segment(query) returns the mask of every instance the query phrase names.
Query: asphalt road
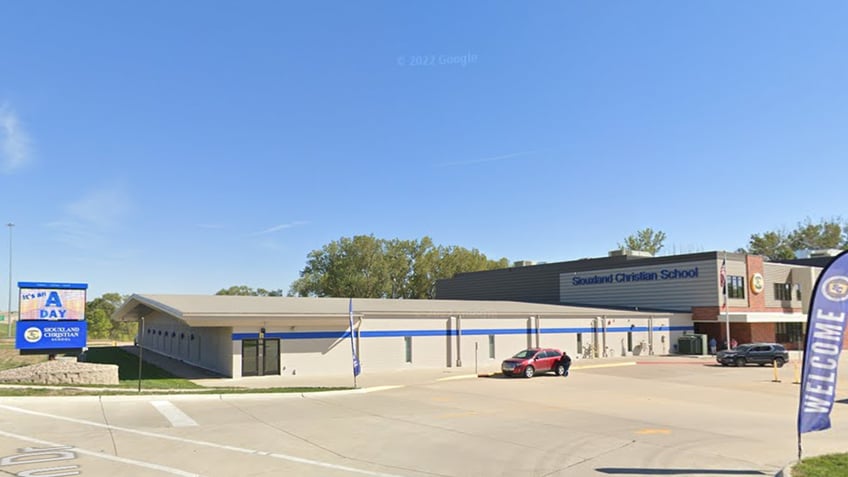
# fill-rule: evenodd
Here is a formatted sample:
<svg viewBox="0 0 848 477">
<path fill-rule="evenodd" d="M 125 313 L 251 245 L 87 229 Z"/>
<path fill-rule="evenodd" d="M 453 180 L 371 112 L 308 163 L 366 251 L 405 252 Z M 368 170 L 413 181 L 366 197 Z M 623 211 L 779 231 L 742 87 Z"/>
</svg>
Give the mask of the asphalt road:
<svg viewBox="0 0 848 477">
<path fill-rule="evenodd" d="M 0 475 L 76 475 L 333 476 L 354 475 L 377 476 L 580 476 L 607 475 L 740 476 L 773 475 L 797 455 L 795 427 L 799 390 L 789 366 L 780 371 L 781 382 L 775 384 L 771 368 L 723 368 L 700 361 L 671 361 L 575 369 L 570 377 L 539 376 L 532 379 L 481 378 L 451 379 L 364 392 L 293 396 L 265 395 L 210 397 L 195 396 L 44 398 L 2 398 L 0 402 Z M 805 456 L 848 450 L 848 367 L 843 362 L 838 400 L 832 415 L 833 429 L 804 436 Z"/>
</svg>

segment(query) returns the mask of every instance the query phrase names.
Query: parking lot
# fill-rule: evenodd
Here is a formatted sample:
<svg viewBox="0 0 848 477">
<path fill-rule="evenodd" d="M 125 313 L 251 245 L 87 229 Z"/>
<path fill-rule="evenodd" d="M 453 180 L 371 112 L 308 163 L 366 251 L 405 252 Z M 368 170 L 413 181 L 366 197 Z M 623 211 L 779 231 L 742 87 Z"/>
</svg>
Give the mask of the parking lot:
<svg viewBox="0 0 848 477">
<path fill-rule="evenodd" d="M 34 469 L 54 469 L 50 475 L 180 475 L 238 476 L 285 475 L 312 476 L 343 475 L 441 476 L 498 475 L 557 476 L 608 475 L 773 475 L 796 455 L 795 423 L 799 392 L 791 365 L 780 369 L 780 382 L 773 382 L 772 368 L 731 368 L 716 366 L 712 360 L 669 357 L 643 360 L 577 361 L 569 378 L 542 375 L 532 379 L 480 378 L 458 374 L 406 381 L 396 387 L 373 387 L 351 392 L 301 395 L 267 395 L 45 398 L 3 398 L 0 403 L 0 470 L 12 476 Z M 848 390 L 845 385 L 848 366 L 843 357 L 840 387 L 831 430 L 804 435 L 806 455 L 845 451 L 848 447 Z"/>
</svg>

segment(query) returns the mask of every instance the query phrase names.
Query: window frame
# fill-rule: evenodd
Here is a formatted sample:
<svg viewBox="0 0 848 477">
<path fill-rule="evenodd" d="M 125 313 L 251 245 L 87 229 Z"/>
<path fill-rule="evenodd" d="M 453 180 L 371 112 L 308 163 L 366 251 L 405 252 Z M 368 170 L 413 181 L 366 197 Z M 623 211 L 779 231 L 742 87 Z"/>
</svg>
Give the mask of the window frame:
<svg viewBox="0 0 848 477">
<path fill-rule="evenodd" d="M 728 299 L 746 299 L 745 290 L 745 277 L 736 275 L 727 275 L 727 293 Z"/>
<path fill-rule="evenodd" d="M 792 301 L 792 283 L 788 282 L 785 283 L 779 282 L 773 284 L 773 288 L 774 296 L 775 300 L 780 301 Z"/>
</svg>

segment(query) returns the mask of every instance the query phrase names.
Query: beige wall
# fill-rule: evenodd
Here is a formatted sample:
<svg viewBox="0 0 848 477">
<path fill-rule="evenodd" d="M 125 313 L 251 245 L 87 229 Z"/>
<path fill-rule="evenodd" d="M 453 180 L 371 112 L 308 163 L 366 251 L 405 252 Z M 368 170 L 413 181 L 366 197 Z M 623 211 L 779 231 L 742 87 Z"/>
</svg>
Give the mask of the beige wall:
<svg viewBox="0 0 848 477">
<path fill-rule="evenodd" d="M 548 317 L 501 317 L 495 318 L 461 317 L 461 341 L 451 331 L 457 328 L 457 317 L 446 318 L 393 319 L 365 318 L 362 329 L 366 336 L 361 339 L 360 354 L 364 372 L 417 368 L 444 368 L 457 367 L 459 356 L 462 368 L 473 369 L 476 357 L 478 365 L 487 366 L 501 361 L 528 347 L 538 346 L 559 348 L 581 358 L 583 352 L 577 349 L 577 332 L 581 333 L 583 347 L 597 346 L 599 357 L 603 357 L 603 345 L 606 340 L 607 357 L 649 353 L 660 354 L 669 352 L 671 343 L 676 343 L 678 337 L 684 333 L 683 329 L 671 331 L 668 327 L 692 327 L 690 315 L 685 313 L 652 317 L 636 313 L 631 317 L 606 318 L 606 335 L 600 321 L 593 317 L 578 318 Z M 406 362 L 406 354 L 404 330 L 409 330 L 412 343 L 412 363 Z M 627 334 L 633 324 L 632 349 L 628 351 Z M 392 332 L 391 336 L 369 337 L 368 332 Z M 490 334 L 494 339 L 494 358 L 490 357 Z M 425 329 L 440 335 L 435 336 L 420 336 Z M 654 326 L 652 334 L 647 330 L 649 322 Z M 599 325 L 596 333 L 592 331 L 595 323 Z M 536 334 L 537 324 L 540 332 Z"/>
<path fill-rule="evenodd" d="M 815 281 L 820 272 L 820 269 L 807 267 L 794 267 L 790 265 L 774 264 L 766 262 L 764 265 L 764 276 L 766 287 L 764 291 L 765 297 L 765 303 L 767 307 L 780 307 L 787 308 L 806 309 L 810 298 Z M 792 283 L 792 296 L 790 301 L 782 301 L 776 299 L 774 289 L 774 283 Z M 798 300 L 795 289 L 796 285 L 801 287 L 801 299 Z"/>
<path fill-rule="evenodd" d="M 228 376 L 232 375 L 232 365 L 230 355 L 231 328 L 191 328 L 183 322 L 163 313 L 155 313 L 144 318 L 144 332 L 139 340 L 145 348 L 181 361 Z"/>
<path fill-rule="evenodd" d="M 577 332 L 581 333 L 583 347 L 596 344 L 599 357 L 603 357 L 603 345 L 605 340 L 609 357 L 634 354 L 648 354 L 652 336 L 646 329 L 651 319 L 653 326 L 653 353 L 658 354 L 666 353 L 684 330 L 669 331 L 669 326 L 692 326 L 690 315 L 683 313 L 652 318 L 649 314 L 635 313 L 631 316 L 615 317 L 547 317 L 523 316 L 485 317 L 475 316 L 388 318 L 365 316 L 359 324 L 357 343 L 363 373 L 420 368 L 440 369 L 460 367 L 473 372 L 476 360 L 481 369 L 497 368 L 501 361 L 528 347 L 542 346 L 563 349 L 578 360 L 584 354 L 577 348 Z M 241 377 L 242 340 L 233 338 L 234 333 L 257 334 L 254 328 L 199 328 L 189 329 L 176 320 L 158 316 L 146 320 L 153 329 L 177 333 L 176 338 L 151 337 L 144 343 L 146 347 L 233 377 Z M 349 338 L 342 336 L 347 329 L 333 328 L 317 328 L 304 329 L 283 327 L 284 329 L 266 328 L 266 337 L 280 337 L 280 367 L 282 376 L 311 376 L 347 374 L 351 372 L 351 351 Z M 193 333 L 200 348 L 181 347 L 178 339 L 181 332 Z M 331 337 L 306 338 L 298 337 L 298 333 L 328 333 Z M 412 350 L 411 362 L 406 361 L 406 336 L 411 338 Z M 633 351 L 627 351 L 627 333 L 633 325 Z M 490 357 L 490 335 L 494 336 L 494 357 Z M 461 340 L 456 334 L 457 326 L 461 324 Z"/>
<path fill-rule="evenodd" d="M 748 299 L 751 292 L 750 287 L 750 277 L 751 273 L 747 270 L 747 265 L 745 261 L 736 261 L 728 260 L 726 263 L 728 284 L 731 276 L 738 276 L 743 278 L 744 284 L 744 298 L 732 298 L 728 295 L 728 307 L 748 307 Z M 723 295 L 724 291 L 720 288 L 720 281 L 716 280 L 716 287 L 718 291 L 718 306 L 722 306 Z M 721 260 L 716 260 L 716 266 L 720 271 Z"/>
<path fill-rule="evenodd" d="M 352 352 L 349 338 L 339 338 L 337 339 L 281 339 L 281 358 L 280 363 L 281 375 L 322 375 L 352 373 Z"/>
<path fill-rule="evenodd" d="M 280 376 L 286 376 L 327 375 L 352 373 L 352 356 L 349 338 L 304 338 L 291 339 L 291 335 L 301 333 L 326 333 L 342 335 L 346 330 L 330 327 L 312 327 L 308 329 L 289 327 L 278 328 L 268 327 L 266 331 L 266 337 L 280 340 Z M 232 339 L 231 335 L 227 338 L 232 340 L 231 350 L 232 356 L 233 377 L 241 377 L 242 341 Z M 233 333 L 244 333 L 257 334 L 256 328 L 234 328 Z"/>
</svg>

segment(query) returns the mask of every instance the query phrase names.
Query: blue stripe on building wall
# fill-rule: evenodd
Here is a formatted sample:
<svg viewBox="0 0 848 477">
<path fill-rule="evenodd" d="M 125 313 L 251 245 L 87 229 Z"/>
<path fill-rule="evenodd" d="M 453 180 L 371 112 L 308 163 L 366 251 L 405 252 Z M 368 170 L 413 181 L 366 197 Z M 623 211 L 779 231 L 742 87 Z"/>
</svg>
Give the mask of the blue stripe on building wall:
<svg viewBox="0 0 848 477">
<path fill-rule="evenodd" d="M 424 336 L 435 337 L 458 336 L 457 330 L 386 330 L 376 331 L 364 330 L 358 335 L 362 338 L 409 337 L 415 337 Z M 340 339 L 349 338 L 349 331 L 301 332 L 289 332 L 265 333 L 265 339 L 285 339 L 289 340 L 306 339 Z M 469 336 L 492 335 L 531 335 L 535 333 L 535 329 L 469 329 L 461 331 L 463 335 Z M 539 330 L 543 334 L 564 334 L 591 333 L 597 330 L 591 327 L 583 327 L 579 328 L 551 328 Z M 609 327 L 605 330 L 609 333 L 618 333 L 631 331 L 636 332 L 646 332 L 650 329 L 644 326 L 631 328 L 627 327 Z M 694 326 L 654 326 L 653 331 L 694 331 Z M 259 333 L 232 333 L 232 340 L 259 339 Z M 602 331 L 599 327 L 597 331 Z"/>
</svg>

